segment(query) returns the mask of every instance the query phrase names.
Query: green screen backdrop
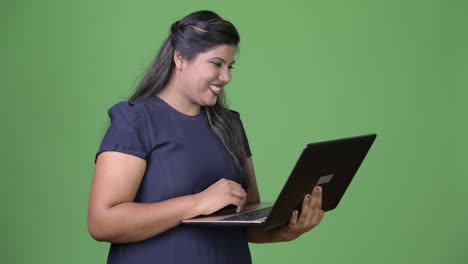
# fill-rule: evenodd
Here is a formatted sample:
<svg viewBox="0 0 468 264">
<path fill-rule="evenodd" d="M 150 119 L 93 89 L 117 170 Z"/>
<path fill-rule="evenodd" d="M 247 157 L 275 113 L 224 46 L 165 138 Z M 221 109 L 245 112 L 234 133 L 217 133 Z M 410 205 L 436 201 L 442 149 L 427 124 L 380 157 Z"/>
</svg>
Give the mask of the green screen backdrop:
<svg viewBox="0 0 468 264">
<path fill-rule="evenodd" d="M 321 225 L 293 242 L 272 244 L 250 244 L 254 263 L 468 263 L 467 163 L 468 5 L 466 1 L 431 0 L 283 1 L 45 1 L 0 1 L 0 70 L 2 127 L 1 132 L 1 263 L 105 263 L 109 244 L 94 241 L 88 234 L 86 223 L 88 198 L 94 167 L 94 156 L 108 124 L 107 108 L 127 98 L 168 33 L 170 24 L 190 12 L 202 9 L 214 10 L 237 26 L 241 35 L 241 42 L 231 84 L 226 86 L 230 107 L 240 112 L 250 141 L 262 200 L 269 201 L 275 199 L 305 143 L 376 132 L 378 138 L 337 209 L 326 214 Z"/>
</svg>

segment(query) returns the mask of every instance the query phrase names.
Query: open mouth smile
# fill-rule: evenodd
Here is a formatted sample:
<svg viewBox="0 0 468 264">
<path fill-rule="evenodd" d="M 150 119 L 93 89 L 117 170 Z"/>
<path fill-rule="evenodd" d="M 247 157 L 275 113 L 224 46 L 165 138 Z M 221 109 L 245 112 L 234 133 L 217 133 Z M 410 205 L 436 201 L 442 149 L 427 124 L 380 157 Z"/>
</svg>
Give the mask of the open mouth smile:
<svg viewBox="0 0 468 264">
<path fill-rule="evenodd" d="M 215 84 L 210 84 L 209 87 L 211 92 L 216 96 L 218 96 L 222 88 L 222 86 L 214 85 Z"/>
</svg>

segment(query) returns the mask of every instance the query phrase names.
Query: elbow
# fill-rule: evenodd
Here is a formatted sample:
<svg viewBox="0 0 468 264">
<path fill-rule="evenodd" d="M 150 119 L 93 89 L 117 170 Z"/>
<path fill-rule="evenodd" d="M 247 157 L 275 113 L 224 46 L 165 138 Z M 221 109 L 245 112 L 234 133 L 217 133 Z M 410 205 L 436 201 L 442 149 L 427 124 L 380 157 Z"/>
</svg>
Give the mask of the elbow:
<svg viewBox="0 0 468 264">
<path fill-rule="evenodd" d="M 116 215 L 111 212 L 110 208 L 104 207 L 90 206 L 88 209 L 87 226 L 89 235 L 95 240 L 99 242 L 120 243 L 128 235 L 124 232 L 120 221 L 116 221 L 115 216 Z"/>
<path fill-rule="evenodd" d="M 107 240 L 105 236 L 96 230 L 89 228 L 88 227 L 88 231 L 91 237 L 95 240 L 99 242 L 109 242 L 111 241 Z"/>
<path fill-rule="evenodd" d="M 89 235 L 95 240 L 101 242 L 113 242 L 115 234 L 112 233 L 111 225 L 110 225 L 104 221 L 105 217 L 99 217 L 95 215 L 91 214 L 89 214 L 87 223 L 88 231 Z"/>
<path fill-rule="evenodd" d="M 110 240 L 103 230 L 103 228 L 95 221 L 88 220 L 88 232 L 91 237 L 95 240 L 101 242 L 110 242 Z"/>
</svg>

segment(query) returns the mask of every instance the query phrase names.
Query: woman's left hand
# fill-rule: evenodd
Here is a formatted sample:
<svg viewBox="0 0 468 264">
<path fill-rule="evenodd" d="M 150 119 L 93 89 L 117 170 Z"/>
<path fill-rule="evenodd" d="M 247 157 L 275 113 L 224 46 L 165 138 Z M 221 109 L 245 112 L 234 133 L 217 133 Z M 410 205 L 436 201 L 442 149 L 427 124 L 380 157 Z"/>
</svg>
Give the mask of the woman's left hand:
<svg viewBox="0 0 468 264">
<path fill-rule="evenodd" d="M 281 227 L 277 230 L 282 238 L 287 241 L 293 240 L 318 225 L 321 221 L 324 215 L 324 213 L 321 207 L 322 205 L 322 188 L 319 186 L 315 186 L 311 194 L 307 194 L 304 199 L 300 215 L 297 210 L 292 213 L 289 224 Z"/>
</svg>

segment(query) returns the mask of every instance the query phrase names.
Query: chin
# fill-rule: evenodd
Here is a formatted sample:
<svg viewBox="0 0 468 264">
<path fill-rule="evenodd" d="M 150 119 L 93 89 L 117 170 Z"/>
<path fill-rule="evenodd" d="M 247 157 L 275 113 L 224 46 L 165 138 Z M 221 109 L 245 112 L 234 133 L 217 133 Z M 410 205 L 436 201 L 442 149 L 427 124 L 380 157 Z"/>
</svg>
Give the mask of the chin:
<svg viewBox="0 0 468 264">
<path fill-rule="evenodd" d="M 205 100 L 202 105 L 205 106 L 214 106 L 216 104 L 217 100 L 217 98 L 213 99 Z"/>
</svg>

